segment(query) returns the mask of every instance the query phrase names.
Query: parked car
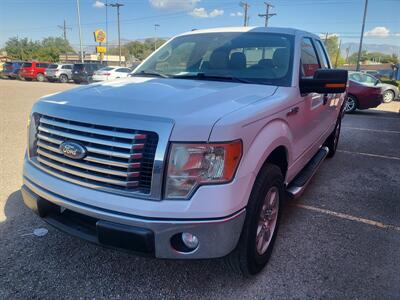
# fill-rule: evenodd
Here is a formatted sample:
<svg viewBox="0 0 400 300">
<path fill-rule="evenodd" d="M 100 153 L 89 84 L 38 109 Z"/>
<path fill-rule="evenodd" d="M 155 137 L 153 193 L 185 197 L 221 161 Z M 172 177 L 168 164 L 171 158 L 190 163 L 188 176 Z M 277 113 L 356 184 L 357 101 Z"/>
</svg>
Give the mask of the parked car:
<svg viewBox="0 0 400 300">
<path fill-rule="evenodd" d="M 104 67 L 102 64 L 94 63 L 78 63 L 73 65 L 72 76 L 73 81 L 77 84 L 81 83 L 83 82 L 88 83 L 92 82 L 93 79 L 92 79 L 94 72 Z"/>
<path fill-rule="evenodd" d="M 94 72 L 93 77 L 93 81 L 102 81 L 111 80 L 115 79 L 128 77 L 128 75 L 133 71 L 130 69 L 125 67 L 113 66 L 109 66 L 102 68 Z"/>
<path fill-rule="evenodd" d="M 21 67 L 19 74 L 20 79 L 24 79 L 28 81 L 35 79 L 40 82 L 44 81 L 45 79 L 45 71 L 49 64 L 49 63 L 45 62 L 41 62 L 34 61 L 30 62 L 24 62 Z"/>
<path fill-rule="evenodd" d="M 20 61 L 10 61 L 12 62 L 7 62 L 3 65 L 3 69 L 2 74 L 1 72 L 2 77 L 7 77 L 11 79 L 16 79 L 18 76 L 21 66 L 24 62 Z"/>
<path fill-rule="evenodd" d="M 374 108 L 382 104 L 383 100 L 383 92 L 381 86 L 375 84 L 376 78 L 372 79 L 373 77 L 370 75 L 359 72 L 349 72 L 349 84 L 347 92 L 347 97 L 345 111 L 347 113 L 352 113 L 358 109 L 362 110 L 365 109 Z"/>
<path fill-rule="evenodd" d="M 370 85 L 377 86 L 381 87 L 381 89 L 383 97 L 383 102 L 385 103 L 389 103 L 396 99 L 400 97 L 400 93 L 398 87 L 394 85 L 386 83 L 383 83 L 380 79 L 375 77 L 370 74 L 361 75 L 357 75 L 357 72 L 352 72 L 349 77 L 354 77 L 354 80 L 358 80 L 360 82 Z"/>
<path fill-rule="evenodd" d="M 234 269 L 248 275 L 256 274 L 264 267 L 271 255 L 286 197 L 296 198 L 301 195 L 315 172 L 326 157 L 333 157 L 339 140 L 348 71 L 331 69 L 329 57 L 318 35 L 294 29 L 242 27 L 192 31 L 173 38 L 146 60 L 129 78 L 77 88 L 44 97 L 34 104 L 30 119 L 28 147 L 24 162 L 22 194 L 26 205 L 46 221 L 61 230 L 98 244 L 125 249 L 159 258 L 180 259 L 195 259 L 224 257 Z"/>
<path fill-rule="evenodd" d="M 70 80 L 72 79 L 72 69 L 73 65 L 71 64 L 50 64 L 46 70 L 45 69 L 45 74 L 46 78 L 49 82 L 53 82 L 57 81 L 62 83 L 66 83 Z"/>
</svg>

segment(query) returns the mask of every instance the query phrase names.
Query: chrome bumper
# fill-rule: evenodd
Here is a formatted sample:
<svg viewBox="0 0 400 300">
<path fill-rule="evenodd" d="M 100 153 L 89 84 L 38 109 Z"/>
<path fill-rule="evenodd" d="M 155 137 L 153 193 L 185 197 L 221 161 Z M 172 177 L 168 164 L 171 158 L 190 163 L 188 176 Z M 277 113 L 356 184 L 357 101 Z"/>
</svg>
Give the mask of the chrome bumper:
<svg viewBox="0 0 400 300">
<path fill-rule="evenodd" d="M 25 177 L 22 189 L 23 198 L 26 205 L 37 213 L 47 222 L 63 231 L 101 245 L 126 249 L 143 254 L 151 255 L 158 258 L 177 259 L 194 259 L 223 257 L 231 252 L 235 247 L 240 236 L 245 217 L 245 208 L 226 218 L 194 220 L 181 219 L 177 220 L 145 218 L 109 211 L 77 202 L 53 193 L 42 188 Z M 197 235 L 199 242 L 197 249 L 191 252 L 180 252 L 174 249 L 171 244 L 171 239 L 175 234 L 187 232 Z M 73 221 L 60 220 L 65 211 L 69 212 L 75 218 L 81 216 L 83 220 L 88 219 L 92 224 L 86 228 L 72 228 Z"/>
</svg>

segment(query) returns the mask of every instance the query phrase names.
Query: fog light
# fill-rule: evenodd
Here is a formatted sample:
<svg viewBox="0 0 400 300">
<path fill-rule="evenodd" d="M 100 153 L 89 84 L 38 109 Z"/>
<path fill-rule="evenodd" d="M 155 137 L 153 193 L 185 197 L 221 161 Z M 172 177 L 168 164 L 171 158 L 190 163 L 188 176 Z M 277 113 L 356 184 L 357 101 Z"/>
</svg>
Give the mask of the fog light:
<svg viewBox="0 0 400 300">
<path fill-rule="evenodd" d="M 198 238 L 194 235 L 193 234 L 184 232 L 181 236 L 182 240 L 186 247 L 187 247 L 192 250 L 196 249 L 198 247 L 199 243 L 199 242 Z"/>
</svg>

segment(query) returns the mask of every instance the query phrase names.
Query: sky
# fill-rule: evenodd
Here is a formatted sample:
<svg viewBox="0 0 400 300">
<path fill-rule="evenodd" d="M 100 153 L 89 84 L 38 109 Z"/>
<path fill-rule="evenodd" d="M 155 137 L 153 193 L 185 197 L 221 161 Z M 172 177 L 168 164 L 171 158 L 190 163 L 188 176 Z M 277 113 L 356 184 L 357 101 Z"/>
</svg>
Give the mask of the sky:
<svg viewBox="0 0 400 300">
<path fill-rule="evenodd" d="M 177 34 L 194 29 L 229 26 L 243 26 L 243 8 L 239 6 L 239 0 L 117 0 L 125 6 L 120 9 L 121 27 L 121 38 L 130 40 L 157 36 L 162 37 L 171 37 Z M 365 0 L 268 0 L 274 6 L 271 12 L 277 14 L 269 19 L 269 26 L 280 27 L 293 27 L 319 34 L 336 34 L 340 36 L 343 42 L 359 42 Z M 4 46 L 8 38 L 16 36 L 37 40 L 50 36 L 61 36 L 62 31 L 57 25 L 62 25 L 65 18 L 68 27 L 67 38 L 76 49 L 79 45 L 79 39 L 76 0 L 0 0 L 0 46 Z M 385 44 L 400 46 L 400 0 L 369 0 L 364 43 Z M 93 31 L 100 28 L 106 30 L 106 11 L 108 15 L 108 38 L 110 42 L 117 43 L 117 16 L 116 9 L 111 7 L 105 8 L 104 3 L 114 3 L 116 0 L 80 0 L 80 11 L 84 46 L 94 45 Z M 264 20 L 257 15 L 265 12 L 265 6 L 262 0 L 248 0 L 250 17 L 249 22 L 250 26 L 264 26 Z M 161 25 L 155 31 L 155 24 Z"/>
</svg>

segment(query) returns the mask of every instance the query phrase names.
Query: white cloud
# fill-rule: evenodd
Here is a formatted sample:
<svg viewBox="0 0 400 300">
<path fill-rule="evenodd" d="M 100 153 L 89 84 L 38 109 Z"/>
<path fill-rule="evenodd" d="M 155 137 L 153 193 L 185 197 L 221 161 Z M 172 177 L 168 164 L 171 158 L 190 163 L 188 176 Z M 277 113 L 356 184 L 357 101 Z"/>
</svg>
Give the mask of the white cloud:
<svg viewBox="0 0 400 300">
<path fill-rule="evenodd" d="M 393 34 L 397 37 L 400 37 L 400 31 L 399 33 L 398 33 Z"/>
<path fill-rule="evenodd" d="M 379 27 L 376 27 L 371 30 L 366 32 L 365 35 L 365 36 L 376 37 L 388 37 L 390 33 L 390 30 L 388 28 L 381 26 L 377 26 Z"/>
<path fill-rule="evenodd" d="M 188 11 L 193 9 L 200 1 L 201 0 L 149 0 L 150 3 L 154 8 L 162 10 L 184 10 Z"/>
<path fill-rule="evenodd" d="M 230 13 L 230 16 L 233 17 L 242 17 L 243 15 L 243 13 L 241 12 L 233 12 L 235 13 Z"/>
<path fill-rule="evenodd" d="M 95 8 L 103 8 L 105 5 L 103 2 L 96 0 L 95 3 L 94 2 L 92 6 Z"/>
<path fill-rule="evenodd" d="M 200 7 L 202 8 L 194 8 L 189 14 L 193 16 L 193 17 L 202 18 L 211 18 L 221 16 L 225 13 L 224 12 L 223 10 L 215 9 L 210 12 L 209 12 L 204 8 Z"/>
</svg>

